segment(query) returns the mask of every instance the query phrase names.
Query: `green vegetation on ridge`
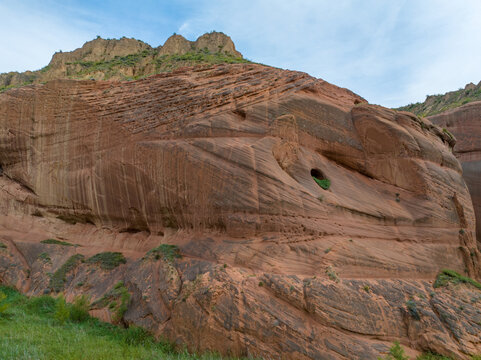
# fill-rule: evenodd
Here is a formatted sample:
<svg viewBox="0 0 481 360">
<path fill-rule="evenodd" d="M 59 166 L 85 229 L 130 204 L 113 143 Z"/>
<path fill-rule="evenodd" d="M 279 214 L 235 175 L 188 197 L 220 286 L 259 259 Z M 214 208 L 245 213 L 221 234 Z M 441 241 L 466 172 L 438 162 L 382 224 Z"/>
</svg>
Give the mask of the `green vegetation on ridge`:
<svg viewBox="0 0 481 360">
<path fill-rule="evenodd" d="M 84 256 L 80 254 L 77 254 L 70 257 L 56 272 L 52 274 L 50 279 L 49 286 L 50 289 L 55 292 L 60 292 L 64 289 L 66 278 L 67 273 L 75 269 L 81 261 L 84 261 Z"/>
<path fill-rule="evenodd" d="M 47 240 L 42 240 L 41 243 L 46 244 L 58 245 L 65 246 L 79 246 L 67 242 L 54 239 L 45 239 Z"/>
<path fill-rule="evenodd" d="M 157 260 L 163 258 L 163 259 L 168 261 L 172 261 L 177 258 L 182 258 L 182 255 L 180 254 L 180 250 L 177 245 L 166 244 L 162 244 L 157 247 L 148 251 L 146 255 L 146 257 L 147 257 L 151 255 Z"/>
<path fill-rule="evenodd" d="M 421 103 L 420 102 L 400 107 L 395 110 L 409 111 L 419 116 L 428 116 L 437 114 L 466 104 L 475 101 L 481 101 L 481 82 L 477 85 L 469 84 L 464 88 L 444 94 L 442 94 L 427 96 L 425 101 Z"/>
<path fill-rule="evenodd" d="M 99 264 L 102 269 L 107 270 L 111 270 L 118 266 L 127 262 L 123 254 L 119 252 L 102 252 L 104 253 L 99 253 L 93 256 L 87 260 L 88 263 Z"/>
<path fill-rule="evenodd" d="M 159 55 L 156 49 L 148 49 L 135 53 L 124 56 L 117 56 L 112 59 L 95 61 L 84 61 L 82 60 L 65 63 L 66 71 L 64 75 L 56 75 L 55 78 L 59 78 L 79 80 L 95 79 L 96 80 L 110 80 L 108 79 L 127 81 L 140 79 L 161 73 L 170 72 L 182 67 L 190 67 L 198 65 L 232 64 L 239 63 L 251 63 L 251 61 L 245 59 L 226 52 L 211 52 L 206 48 L 199 50 L 193 50 L 184 54 Z M 2 86 L 0 82 L 0 93 L 7 90 L 32 84 L 42 82 L 44 77 L 54 70 L 50 65 L 31 73 L 27 81 L 20 83 L 13 83 Z M 0 74 L 0 81 L 2 77 L 9 74 Z"/>
<path fill-rule="evenodd" d="M 391 348 L 389 349 L 389 353 L 384 357 L 377 359 L 380 360 L 409 360 L 409 357 L 406 355 L 404 350 L 398 341 L 395 341 Z M 453 358 L 431 353 L 427 352 L 429 353 L 424 353 L 416 357 L 416 360 L 454 360 Z M 481 356 L 474 356 L 470 359 L 475 360 L 481 360 Z"/>
<path fill-rule="evenodd" d="M 449 283 L 458 284 L 460 283 L 469 284 L 481 290 L 481 284 L 473 279 L 464 276 L 452 270 L 448 269 L 443 269 L 436 279 L 433 286 L 436 288 L 445 286 Z"/>
</svg>

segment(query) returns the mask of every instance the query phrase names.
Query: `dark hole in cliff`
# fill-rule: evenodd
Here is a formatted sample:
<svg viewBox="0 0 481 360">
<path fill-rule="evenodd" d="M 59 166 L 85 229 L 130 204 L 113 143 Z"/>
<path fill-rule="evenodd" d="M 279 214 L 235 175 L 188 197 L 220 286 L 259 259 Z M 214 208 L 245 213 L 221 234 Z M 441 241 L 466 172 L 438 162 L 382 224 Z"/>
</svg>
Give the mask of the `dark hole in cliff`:
<svg viewBox="0 0 481 360">
<path fill-rule="evenodd" d="M 322 189 L 327 190 L 328 190 L 331 184 L 330 180 L 326 178 L 324 174 L 318 169 L 311 169 L 311 175 L 313 179 Z"/>
<path fill-rule="evenodd" d="M 0 165 L 0 176 L 3 176 L 3 168 L 1 164 Z"/>
<path fill-rule="evenodd" d="M 245 110 L 238 108 L 233 111 L 236 115 L 237 115 L 241 117 L 243 119 L 247 118 L 246 117 L 246 113 Z"/>
<path fill-rule="evenodd" d="M 130 227 L 125 228 L 120 230 L 119 232 L 122 233 L 129 233 L 133 234 L 145 231 L 145 232 L 150 233 L 150 230 L 147 228 L 130 226 Z"/>
</svg>

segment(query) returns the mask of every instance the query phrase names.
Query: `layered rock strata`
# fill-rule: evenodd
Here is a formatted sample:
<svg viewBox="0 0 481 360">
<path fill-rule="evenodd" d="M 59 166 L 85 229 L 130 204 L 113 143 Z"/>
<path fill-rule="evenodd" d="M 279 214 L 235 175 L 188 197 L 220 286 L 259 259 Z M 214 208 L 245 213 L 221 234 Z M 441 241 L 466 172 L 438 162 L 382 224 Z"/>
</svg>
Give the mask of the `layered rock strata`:
<svg viewBox="0 0 481 360">
<path fill-rule="evenodd" d="M 478 247 L 481 247 L 481 136 L 481 128 L 480 124 L 481 118 L 481 102 L 477 101 L 460 107 L 434 116 L 429 117 L 430 120 L 453 135 L 456 139 L 456 144 L 453 149 L 455 155 L 461 163 L 463 170 L 463 177 L 470 191 L 476 216 L 476 235 L 478 242 Z"/>
<path fill-rule="evenodd" d="M 28 294 L 42 294 L 52 290 L 49 274 L 55 274 L 73 255 L 82 254 L 84 259 L 105 251 L 123 252 L 128 262 L 106 270 L 95 263 L 78 261 L 65 275 L 62 289 L 69 299 L 86 292 L 95 304 L 92 313 L 105 319 L 114 319 L 107 305 L 99 301 L 121 281 L 133 297 L 121 322 L 140 325 L 192 350 L 216 350 L 226 354 L 288 359 L 373 359 L 387 352 L 393 341 L 398 339 L 411 355 L 428 350 L 462 359 L 481 352 L 481 291 L 468 284 L 455 284 L 434 288 L 433 281 L 443 267 L 480 280 L 480 254 L 474 237 L 475 218 L 468 189 L 463 179 L 461 166 L 450 150 L 451 137 L 436 126 L 413 115 L 370 105 L 353 93 L 301 73 L 248 64 L 196 67 L 131 82 L 106 82 L 59 80 L 0 93 L 0 241 L 8 248 L 0 250 L 0 282 L 15 285 Z M 80 246 L 41 243 L 48 238 L 60 239 Z M 329 180 L 331 186 L 318 186 L 321 180 Z"/>
</svg>

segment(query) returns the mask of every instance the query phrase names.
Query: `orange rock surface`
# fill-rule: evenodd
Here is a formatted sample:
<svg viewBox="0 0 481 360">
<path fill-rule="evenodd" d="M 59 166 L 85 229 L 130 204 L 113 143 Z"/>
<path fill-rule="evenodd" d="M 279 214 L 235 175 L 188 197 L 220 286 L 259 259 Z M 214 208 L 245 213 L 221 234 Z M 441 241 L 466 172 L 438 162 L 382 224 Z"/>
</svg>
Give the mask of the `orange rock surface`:
<svg viewBox="0 0 481 360">
<path fill-rule="evenodd" d="M 442 267 L 481 279 L 480 256 L 474 235 L 475 219 L 470 195 L 462 176 L 460 164 L 449 149 L 450 136 L 424 119 L 372 105 L 349 91 L 301 73 L 248 64 L 188 68 L 132 82 L 106 82 L 59 80 L 0 93 L 0 241 L 8 247 L 0 250 L 0 282 L 15 285 L 30 295 L 50 292 L 48 273 L 55 273 L 74 253 L 89 256 L 105 251 L 123 252 L 128 262 L 108 271 L 86 261 L 67 273 L 64 290 L 68 300 L 83 292 L 98 300 L 121 279 L 133 296 L 122 322 L 135 323 L 192 350 L 215 350 L 227 354 L 289 359 L 374 359 L 385 354 L 396 339 L 412 354 L 428 350 L 462 359 L 481 352 L 481 292 L 468 284 L 433 288 L 433 282 Z M 149 251 L 163 243 L 178 246 L 181 257 Z M 81 245 L 76 247 L 40 243 L 49 237 Z M 331 180 L 328 190 L 319 187 L 312 175 Z M 93 313 L 110 320 L 108 308 L 97 307 Z M 50 263 L 38 256 L 45 251 L 51 258 Z"/>
<path fill-rule="evenodd" d="M 481 150 L 480 125 L 479 121 L 481 112 L 481 102 L 473 102 L 461 107 L 433 116 L 429 117 L 430 120 L 454 135 L 457 140 L 454 149 L 454 153 L 461 163 L 463 170 L 463 176 L 470 191 L 476 216 L 476 223 L 477 227 L 476 231 L 478 243 L 478 247 L 481 248 Z"/>
</svg>

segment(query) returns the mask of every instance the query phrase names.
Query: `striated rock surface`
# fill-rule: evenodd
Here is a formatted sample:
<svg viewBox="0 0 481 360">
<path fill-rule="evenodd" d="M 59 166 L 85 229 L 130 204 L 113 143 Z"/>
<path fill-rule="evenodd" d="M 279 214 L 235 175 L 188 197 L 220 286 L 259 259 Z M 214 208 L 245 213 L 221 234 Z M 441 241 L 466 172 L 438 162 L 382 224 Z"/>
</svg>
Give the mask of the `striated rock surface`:
<svg viewBox="0 0 481 360">
<path fill-rule="evenodd" d="M 463 170 L 463 176 L 470 191 L 476 216 L 476 231 L 479 248 L 481 246 L 481 136 L 481 102 L 477 101 L 437 115 L 429 117 L 430 120 L 454 135 L 457 141 L 454 149 L 454 153 L 461 163 Z"/>
<path fill-rule="evenodd" d="M 53 288 L 48 274 L 55 274 L 75 253 L 88 257 L 107 251 L 123 252 L 128 262 L 109 270 L 91 262 L 76 261 L 61 285 L 68 299 L 86 292 L 94 302 L 92 313 L 109 321 L 117 319 L 101 297 L 113 297 L 115 285 L 121 280 L 133 297 L 121 322 L 140 325 L 193 350 L 216 350 L 226 354 L 288 359 L 374 359 L 385 353 L 396 339 L 413 355 L 425 349 L 462 359 L 481 352 L 481 291 L 466 283 L 433 288 L 433 282 L 440 269 L 448 268 L 480 280 L 480 254 L 474 237 L 475 219 L 470 195 L 462 177 L 461 166 L 449 149 L 450 137 L 427 120 L 369 104 L 355 94 L 299 72 L 286 71 L 253 64 L 233 64 L 183 69 L 133 82 L 57 81 L 10 90 L 0 96 L 0 240 L 7 248 L 0 248 L 0 282 L 15 285 L 28 294 L 41 294 Z M 81 246 L 64 246 L 40 242 L 50 237 Z M 320 187 L 313 178 L 330 180 L 330 186 Z"/>
</svg>

